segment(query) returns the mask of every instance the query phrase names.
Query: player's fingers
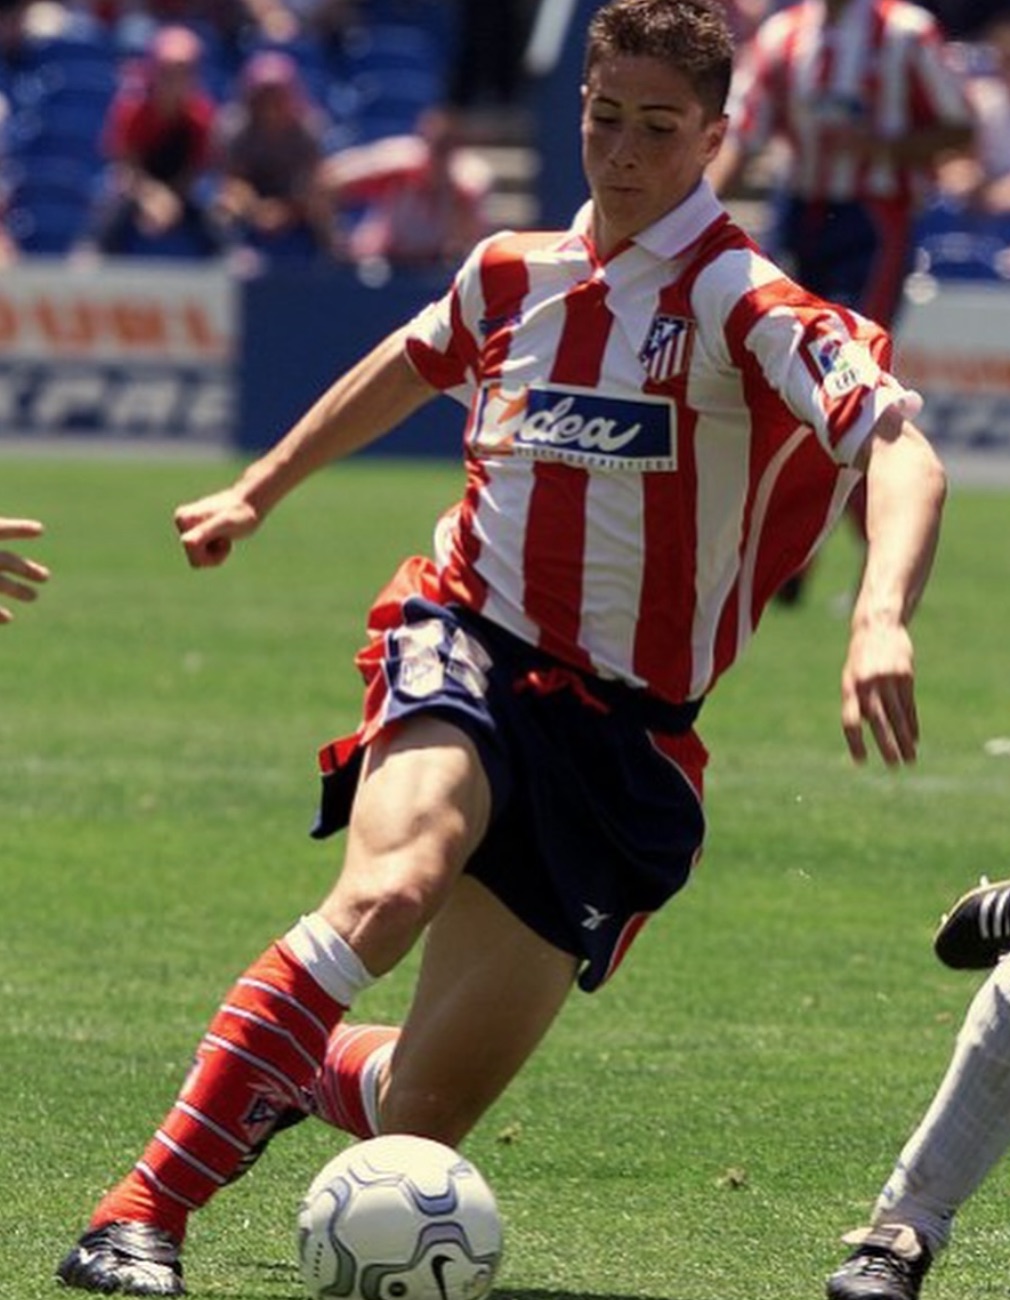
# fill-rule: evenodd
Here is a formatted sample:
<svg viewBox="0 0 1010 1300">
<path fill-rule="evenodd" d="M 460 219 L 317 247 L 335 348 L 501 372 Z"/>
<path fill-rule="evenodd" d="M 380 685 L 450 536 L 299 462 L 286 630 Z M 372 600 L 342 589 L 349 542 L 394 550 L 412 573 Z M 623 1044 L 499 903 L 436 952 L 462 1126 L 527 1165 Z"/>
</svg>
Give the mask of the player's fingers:
<svg viewBox="0 0 1010 1300">
<path fill-rule="evenodd" d="M 44 527 L 40 521 L 32 519 L 0 517 L 0 539 L 18 539 L 39 537 L 44 531 Z"/>
<path fill-rule="evenodd" d="M 886 698 L 891 726 L 902 760 L 910 763 L 916 760 L 919 737 L 919 726 L 913 685 L 910 679 L 901 679 L 892 685 Z"/>
<path fill-rule="evenodd" d="M 36 600 L 38 595 L 37 589 L 27 583 L 16 580 L 7 575 L 0 575 L 0 593 L 7 597 L 26 603 Z"/>
<path fill-rule="evenodd" d="M 200 508 L 200 503 L 188 503 L 177 508 L 173 515 L 173 523 L 178 533 L 182 535 L 188 532 L 207 516 L 207 510 Z"/>
<path fill-rule="evenodd" d="M 223 563 L 230 553 L 232 546 L 231 539 L 220 530 L 220 526 L 214 523 L 205 523 L 196 526 L 181 535 L 181 540 L 189 564 L 193 567 L 212 567 Z"/>
<path fill-rule="evenodd" d="M 19 599 L 33 599 L 35 594 L 33 589 L 24 585 L 25 582 L 40 583 L 47 581 L 50 575 L 48 567 L 36 561 L 27 558 L 15 552 L 0 551 L 0 581 L 8 594 L 17 594 Z M 18 594 L 27 591 L 27 595 Z"/>
<path fill-rule="evenodd" d="M 863 716 L 871 727 L 878 750 L 888 766 L 914 762 L 916 758 L 918 732 L 913 707 L 910 713 L 908 699 L 892 680 L 881 683 L 875 683 L 866 690 L 861 699 Z"/>
<path fill-rule="evenodd" d="M 843 733 L 851 756 L 856 763 L 864 763 L 868 757 L 863 730 L 863 720 L 858 697 L 852 684 L 843 680 L 841 718 Z"/>
</svg>

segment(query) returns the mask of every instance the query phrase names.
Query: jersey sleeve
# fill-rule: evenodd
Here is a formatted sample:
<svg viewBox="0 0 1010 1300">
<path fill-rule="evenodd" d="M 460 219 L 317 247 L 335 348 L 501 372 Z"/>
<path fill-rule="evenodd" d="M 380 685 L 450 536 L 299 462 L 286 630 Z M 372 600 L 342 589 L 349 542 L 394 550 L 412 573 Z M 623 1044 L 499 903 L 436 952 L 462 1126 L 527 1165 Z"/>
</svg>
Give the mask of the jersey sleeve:
<svg viewBox="0 0 1010 1300">
<path fill-rule="evenodd" d="M 784 276 L 776 266 L 756 253 L 741 251 L 721 260 L 712 273 L 716 278 L 707 287 L 708 311 L 707 332 L 715 335 L 725 363 L 740 370 L 748 405 L 757 413 L 783 405 L 794 420 L 808 426 L 838 464 L 850 465 L 886 409 L 897 407 L 905 418 L 915 418 L 922 406 L 921 396 L 904 386 L 890 371 L 892 344 L 886 330 L 859 314 L 822 300 Z M 741 274 L 747 287 L 740 291 Z"/>
<path fill-rule="evenodd" d="M 475 247 L 457 273 L 449 290 L 439 299 L 425 307 L 407 326 L 407 354 L 412 364 L 423 379 L 437 390 L 468 407 L 479 380 L 480 346 L 480 323 L 483 312 L 482 266 L 486 251 L 492 240 L 487 238 Z"/>
</svg>

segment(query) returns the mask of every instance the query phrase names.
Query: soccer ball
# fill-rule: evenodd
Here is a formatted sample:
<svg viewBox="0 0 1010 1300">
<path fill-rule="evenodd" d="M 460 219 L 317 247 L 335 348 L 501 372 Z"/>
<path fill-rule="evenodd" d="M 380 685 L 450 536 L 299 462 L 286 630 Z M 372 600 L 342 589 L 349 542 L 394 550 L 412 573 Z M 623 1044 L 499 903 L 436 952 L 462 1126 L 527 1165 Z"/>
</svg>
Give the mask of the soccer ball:
<svg viewBox="0 0 1010 1300">
<path fill-rule="evenodd" d="M 309 1186 L 298 1210 L 298 1258 L 302 1277 L 311 1297 L 353 1300 L 477 1300 L 489 1294 L 502 1252 L 502 1227 L 492 1190 L 474 1165 L 452 1148 L 428 1139 L 400 1134 L 367 1139 L 348 1148 L 324 1166 Z"/>
</svg>

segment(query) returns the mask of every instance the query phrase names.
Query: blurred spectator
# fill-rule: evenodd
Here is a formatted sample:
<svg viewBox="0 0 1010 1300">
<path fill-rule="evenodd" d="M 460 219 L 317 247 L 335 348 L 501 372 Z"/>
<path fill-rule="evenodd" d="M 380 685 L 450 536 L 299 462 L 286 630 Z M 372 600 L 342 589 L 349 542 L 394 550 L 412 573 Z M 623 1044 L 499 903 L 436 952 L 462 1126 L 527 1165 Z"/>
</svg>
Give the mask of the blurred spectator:
<svg viewBox="0 0 1010 1300">
<path fill-rule="evenodd" d="M 331 200 L 323 186 L 322 171 L 326 118 L 308 99 L 293 58 L 279 51 L 262 51 L 252 56 L 244 70 L 236 99 L 224 107 L 219 117 L 218 148 L 221 176 L 216 204 L 233 244 L 272 259 L 334 254 L 335 250 L 335 225 Z"/>
<path fill-rule="evenodd" d="M 111 162 L 106 193 L 101 197 L 96 222 L 85 244 L 104 254 L 159 252 L 206 257 L 220 251 L 222 240 L 200 187 L 210 179 L 212 159 L 212 136 L 216 107 L 199 82 L 199 70 L 202 47 L 199 38 L 186 27 L 168 26 L 157 31 L 142 62 L 123 65 L 122 83 L 111 104 L 103 130 L 103 148 Z"/>
<path fill-rule="evenodd" d="M 299 32 L 298 19 L 287 0 L 76 0 L 76 6 L 85 8 L 93 17 L 101 22 L 121 49 L 135 51 L 148 41 L 160 26 L 186 26 L 197 32 L 215 48 L 215 54 L 224 59 L 232 74 L 251 44 L 257 42 L 285 43 L 296 38 Z"/>
<path fill-rule="evenodd" d="M 439 106 L 421 114 L 414 134 L 387 138 L 337 152 L 326 163 L 326 180 L 336 208 L 348 217 L 347 253 L 354 262 L 429 264 L 459 260 L 487 231 L 485 208 L 492 181 L 490 168 L 480 155 L 460 142 L 454 113 Z"/>
<path fill-rule="evenodd" d="M 21 254 L 18 244 L 8 228 L 6 203 L 0 209 L 0 271 L 10 266 L 17 261 Z"/>
<path fill-rule="evenodd" d="M 778 146 L 781 162 L 767 242 L 774 257 L 806 288 L 889 326 L 893 323 L 914 254 L 917 215 L 932 185 L 935 168 L 944 155 L 972 147 L 972 116 L 962 81 L 949 63 L 942 31 L 928 10 L 905 0 L 800 0 L 765 19 L 743 53 L 730 104 L 731 130 L 708 175 L 718 192 L 731 193 L 750 160 Z M 862 532 L 863 495 L 856 491 L 850 500 L 850 516 Z M 781 594 L 786 603 L 799 598 L 804 578 L 799 574 Z"/>
<path fill-rule="evenodd" d="M 348 32 L 363 21 L 363 12 L 367 12 L 367 0 L 289 0 L 292 8 L 299 17 L 304 30 L 325 42 L 337 45 L 343 44 Z"/>
<path fill-rule="evenodd" d="M 332 39 L 340 41 L 349 29 L 362 21 L 362 10 L 367 11 L 368 0 L 283 0 L 284 6 L 295 21 L 301 33 L 316 36 L 325 40 Z M 247 0 L 251 3 L 275 4 L 278 0 Z"/>
<path fill-rule="evenodd" d="M 978 35 L 982 68 L 967 77 L 967 89 L 976 120 L 976 148 L 972 152 L 951 158 L 942 165 L 939 174 L 939 189 L 946 198 L 963 204 L 967 209 L 989 216 L 1010 214 L 1010 9 L 990 20 Z"/>
</svg>

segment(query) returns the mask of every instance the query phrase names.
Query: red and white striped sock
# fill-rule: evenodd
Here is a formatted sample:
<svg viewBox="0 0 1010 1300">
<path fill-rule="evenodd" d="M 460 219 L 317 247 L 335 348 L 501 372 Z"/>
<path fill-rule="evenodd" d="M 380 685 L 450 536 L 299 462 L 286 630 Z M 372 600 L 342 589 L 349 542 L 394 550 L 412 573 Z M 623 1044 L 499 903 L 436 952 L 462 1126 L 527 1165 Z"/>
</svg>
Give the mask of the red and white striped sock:
<svg viewBox="0 0 1010 1300">
<path fill-rule="evenodd" d="M 323 1065 L 312 1088 L 313 1110 L 319 1118 L 361 1139 L 378 1135 L 378 1085 L 380 1073 L 393 1051 L 400 1034 L 399 1028 L 385 1025 L 351 1025 L 339 1024 L 331 1034 Z"/>
<path fill-rule="evenodd" d="M 271 1131 L 281 1111 L 291 1107 L 306 1108 L 312 1081 L 322 1066 L 331 1032 L 357 993 L 373 981 L 355 954 L 317 913 L 305 917 L 249 967 L 226 996 L 198 1048 L 194 1064 L 175 1103 L 132 1171 L 102 1200 L 92 1217 L 91 1228 L 122 1220 L 152 1223 L 182 1242 L 188 1213 L 204 1205 L 230 1178 L 245 1153 Z"/>
</svg>

